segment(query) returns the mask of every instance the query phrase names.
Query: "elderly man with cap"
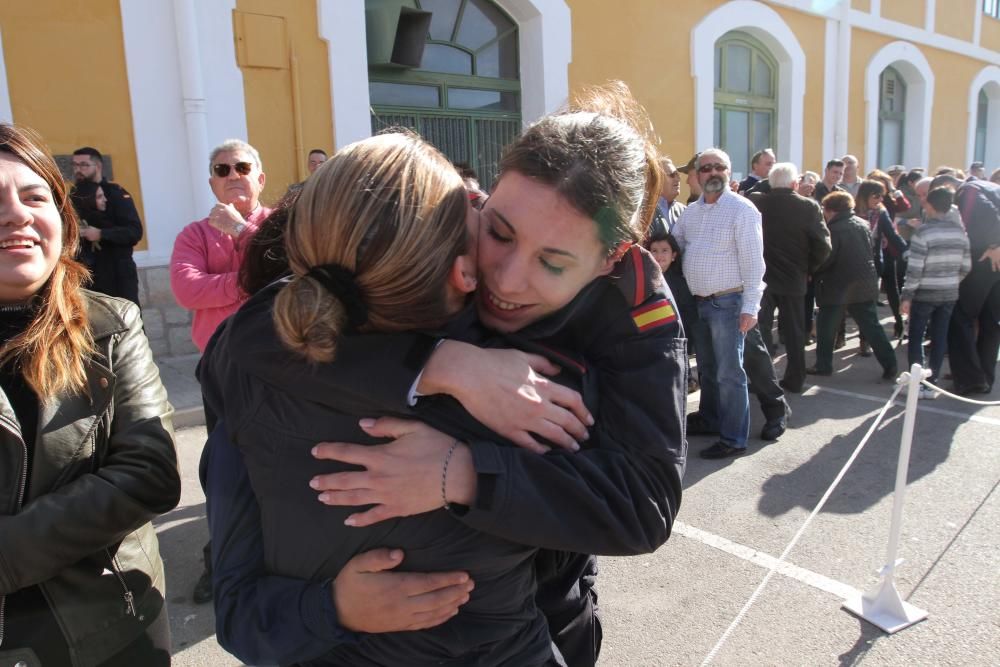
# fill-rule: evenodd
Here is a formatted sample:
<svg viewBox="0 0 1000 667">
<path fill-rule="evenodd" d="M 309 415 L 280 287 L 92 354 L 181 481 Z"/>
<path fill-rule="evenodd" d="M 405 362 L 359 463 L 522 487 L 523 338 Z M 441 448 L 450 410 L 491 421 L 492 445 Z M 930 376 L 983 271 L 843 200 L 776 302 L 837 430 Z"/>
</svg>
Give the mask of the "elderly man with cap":
<svg viewBox="0 0 1000 667">
<path fill-rule="evenodd" d="M 690 193 L 686 203 L 688 205 L 698 200 L 702 193 L 701 186 L 698 181 L 696 165 L 700 152 L 695 154 L 685 165 L 677 168 L 678 172 L 685 175 L 685 181 L 688 187 Z"/>
</svg>

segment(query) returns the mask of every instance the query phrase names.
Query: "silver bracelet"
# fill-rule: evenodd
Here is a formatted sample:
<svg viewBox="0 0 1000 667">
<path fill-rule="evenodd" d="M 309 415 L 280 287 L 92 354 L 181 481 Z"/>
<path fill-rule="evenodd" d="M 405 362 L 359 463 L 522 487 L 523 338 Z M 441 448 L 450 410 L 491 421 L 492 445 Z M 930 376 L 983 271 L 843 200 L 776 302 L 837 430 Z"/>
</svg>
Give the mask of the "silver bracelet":
<svg viewBox="0 0 1000 667">
<path fill-rule="evenodd" d="M 450 511 L 451 507 L 446 497 L 446 486 L 447 474 L 450 461 L 455 450 L 460 443 L 460 442 L 457 438 L 450 447 L 444 459 L 442 477 L 441 489 L 443 505 L 445 509 Z"/>
</svg>

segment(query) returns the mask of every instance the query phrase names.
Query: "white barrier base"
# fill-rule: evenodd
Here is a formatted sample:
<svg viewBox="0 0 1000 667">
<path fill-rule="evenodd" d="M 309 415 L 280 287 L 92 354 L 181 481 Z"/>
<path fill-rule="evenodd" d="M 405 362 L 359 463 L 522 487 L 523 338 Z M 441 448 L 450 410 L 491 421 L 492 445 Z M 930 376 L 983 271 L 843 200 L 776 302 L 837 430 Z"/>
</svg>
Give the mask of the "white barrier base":
<svg viewBox="0 0 1000 667">
<path fill-rule="evenodd" d="M 893 634 L 928 617 L 928 612 L 908 603 L 902 599 L 895 586 L 891 572 L 883 577 L 877 588 L 865 594 L 857 593 L 845 599 L 843 607 L 852 613 L 880 628 L 888 634 Z"/>
</svg>

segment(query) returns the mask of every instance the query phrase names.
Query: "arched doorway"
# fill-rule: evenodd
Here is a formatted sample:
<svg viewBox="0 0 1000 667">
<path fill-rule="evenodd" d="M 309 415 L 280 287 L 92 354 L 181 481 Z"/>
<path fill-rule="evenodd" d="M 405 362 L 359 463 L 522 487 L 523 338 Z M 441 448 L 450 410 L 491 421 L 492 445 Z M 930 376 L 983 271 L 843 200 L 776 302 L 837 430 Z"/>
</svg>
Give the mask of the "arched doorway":
<svg viewBox="0 0 1000 667">
<path fill-rule="evenodd" d="M 519 76 L 518 26 L 497 4 L 488 0 L 414 0 L 415 8 L 432 14 L 427 39 L 419 66 L 412 69 L 373 64 L 368 68 L 373 133 L 390 126 L 403 126 L 412 128 L 441 150 L 451 161 L 467 163 L 475 169 L 484 188 L 489 188 L 495 176 L 502 148 L 515 138 L 521 127 L 521 90 Z"/>
<path fill-rule="evenodd" d="M 733 31 L 726 34 L 715 43 L 715 83 L 713 144 L 722 148 L 731 156 L 734 178 L 740 180 L 748 173 L 751 155 L 760 150 L 775 147 L 775 130 L 778 105 L 776 87 L 777 62 L 763 44 L 745 32 Z"/>
<path fill-rule="evenodd" d="M 934 96 L 934 74 L 926 58 L 916 46 L 906 42 L 892 42 L 874 54 L 865 69 L 865 150 L 863 162 L 865 173 L 877 167 L 885 168 L 893 164 L 901 164 L 907 167 L 928 167 L 932 111 Z"/>
<path fill-rule="evenodd" d="M 880 168 L 886 169 L 890 166 L 903 163 L 903 148 L 905 132 L 906 92 L 906 82 L 895 68 L 887 67 L 880 75 L 880 91 L 878 117 L 878 154 L 877 163 Z"/>
</svg>

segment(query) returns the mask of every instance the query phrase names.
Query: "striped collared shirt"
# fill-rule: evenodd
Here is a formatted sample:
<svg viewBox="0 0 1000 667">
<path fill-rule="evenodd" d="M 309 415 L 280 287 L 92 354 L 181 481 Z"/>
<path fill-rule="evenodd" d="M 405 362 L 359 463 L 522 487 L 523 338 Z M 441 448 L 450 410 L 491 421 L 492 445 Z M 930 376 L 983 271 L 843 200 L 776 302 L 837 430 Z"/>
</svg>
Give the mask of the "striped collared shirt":
<svg viewBox="0 0 1000 667">
<path fill-rule="evenodd" d="M 764 287 L 763 279 L 764 269 L 761 215 L 752 202 L 726 189 L 714 204 L 707 204 L 702 196 L 683 212 L 674 228 L 673 233 L 681 249 L 684 275 L 693 294 L 697 296 L 705 296 L 739 287 L 744 290 L 741 312 L 756 316 Z"/>
</svg>

